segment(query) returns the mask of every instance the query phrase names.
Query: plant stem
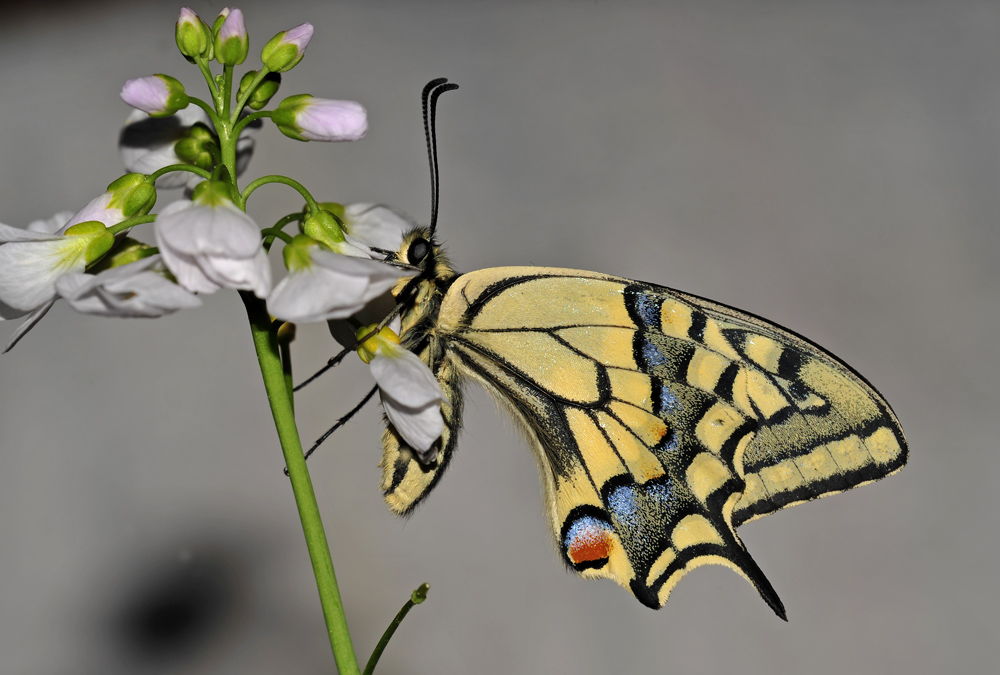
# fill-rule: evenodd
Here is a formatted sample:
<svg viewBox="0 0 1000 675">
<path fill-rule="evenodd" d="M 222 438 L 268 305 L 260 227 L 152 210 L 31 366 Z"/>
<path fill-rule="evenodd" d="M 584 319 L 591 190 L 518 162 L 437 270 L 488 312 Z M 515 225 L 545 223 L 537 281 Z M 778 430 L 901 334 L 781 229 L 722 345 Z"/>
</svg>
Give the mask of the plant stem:
<svg viewBox="0 0 1000 675">
<path fill-rule="evenodd" d="M 291 395 L 280 358 L 278 341 L 264 302 L 246 290 L 240 292 L 246 307 L 254 343 L 270 405 L 300 517 L 317 584 L 321 603 L 336 664 L 341 675 L 361 675 L 350 636 L 328 545 L 310 476 L 307 468 L 294 418 Z"/>
</svg>

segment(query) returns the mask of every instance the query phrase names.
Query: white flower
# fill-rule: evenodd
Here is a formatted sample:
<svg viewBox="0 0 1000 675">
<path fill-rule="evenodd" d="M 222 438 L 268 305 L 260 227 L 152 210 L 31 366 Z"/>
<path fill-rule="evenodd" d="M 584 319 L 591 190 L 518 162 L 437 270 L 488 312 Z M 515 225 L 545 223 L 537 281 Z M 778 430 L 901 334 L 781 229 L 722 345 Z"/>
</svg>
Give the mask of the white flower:
<svg viewBox="0 0 1000 675">
<path fill-rule="evenodd" d="M 352 237 L 372 247 L 395 251 L 400 247 L 404 233 L 414 228 L 416 223 L 406 215 L 384 204 L 356 203 L 344 206 L 342 218 L 344 231 Z"/>
<path fill-rule="evenodd" d="M 63 235 L 43 231 L 54 228 L 59 229 L 58 224 L 64 213 L 48 221 L 34 221 L 32 230 L 23 230 L 0 224 L 0 320 L 7 320 L 28 314 L 28 318 L 13 334 L 4 351 L 8 351 L 45 315 L 57 298 L 55 284 L 65 274 L 83 271 L 88 263 L 96 260 L 109 250 L 114 242 L 114 238 L 101 223 L 92 221 L 77 224 L 67 229 Z"/>
<path fill-rule="evenodd" d="M 82 272 L 88 263 L 97 259 L 111 248 L 115 239 L 101 223 L 90 221 L 69 227 L 64 234 L 47 234 L 43 232 L 24 230 L 0 224 L 0 303 L 0 319 L 9 319 L 33 311 L 56 298 L 55 284 L 57 279 L 67 273 Z"/>
<path fill-rule="evenodd" d="M 277 285 L 268 298 L 268 309 L 273 316 L 289 322 L 314 322 L 348 317 L 358 311 L 369 301 L 387 291 L 402 277 L 412 275 L 413 271 L 405 270 L 371 259 L 371 252 L 362 244 L 347 239 L 336 246 L 337 252 L 326 249 L 306 235 L 298 235 L 283 251 L 289 273 Z"/>
<path fill-rule="evenodd" d="M 194 105 L 189 106 L 168 117 L 154 118 L 139 110 L 134 110 L 127 118 L 119 139 L 119 147 L 124 165 L 127 171 L 145 174 L 150 174 L 164 167 L 186 162 L 175 153 L 176 143 L 188 137 L 193 125 L 201 123 L 211 128 L 210 120 L 204 110 Z M 246 168 L 253 153 L 255 142 L 252 133 L 262 126 L 259 122 L 247 125 L 241 132 L 237 141 L 236 154 L 237 175 L 241 175 Z M 167 189 L 193 186 L 204 179 L 190 172 L 178 171 L 163 175 L 157 181 L 157 187 Z"/>
<path fill-rule="evenodd" d="M 406 443 L 424 459 L 429 459 L 430 449 L 443 432 L 444 425 L 441 409 L 443 393 L 437 380 L 429 368 L 417 355 L 401 346 L 395 332 L 387 326 L 375 336 L 365 341 L 358 351 L 362 358 L 370 363 L 372 374 L 378 385 L 383 406 L 390 422 Z M 363 337 L 372 331 L 375 326 L 358 329 L 358 338 Z"/>
<path fill-rule="evenodd" d="M 367 115 L 363 106 L 355 101 L 319 99 L 307 94 L 301 94 L 285 98 L 272 113 L 271 118 L 281 132 L 292 138 L 303 141 L 323 141 L 332 142 L 361 140 L 367 132 Z"/>
<path fill-rule="evenodd" d="M 195 189 L 192 201 L 182 200 L 169 204 L 157 217 L 154 228 L 157 245 L 165 263 L 183 288 L 193 292 L 212 293 L 222 288 L 253 291 L 258 297 L 266 298 L 271 287 L 271 272 L 262 244 L 258 226 L 225 195 L 226 186 L 205 181 Z"/>
<path fill-rule="evenodd" d="M 182 309 L 200 306 L 202 301 L 153 269 L 162 266 L 161 256 L 155 255 L 127 264 L 102 271 L 96 275 L 79 273 L 65 274 L 56 281 L 56 290 L 73 308 L 82 313 L 126 318 L 137 317 L 152 318 L 162 316 Z"/>
</svg>

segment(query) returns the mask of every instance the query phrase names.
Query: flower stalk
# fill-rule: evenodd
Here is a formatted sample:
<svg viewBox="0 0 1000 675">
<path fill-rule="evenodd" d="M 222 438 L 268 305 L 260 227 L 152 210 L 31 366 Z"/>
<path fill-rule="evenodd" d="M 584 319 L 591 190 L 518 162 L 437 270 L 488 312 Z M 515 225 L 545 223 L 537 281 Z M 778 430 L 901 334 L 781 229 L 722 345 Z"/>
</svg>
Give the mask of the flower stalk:
<svg viewBox="0 0 1000 675">
<path fill-rule="evenodd" d="M 295 422 L 291 391 L 287 385 L 285 372 L 280 356 L 279 342 L 264 302 L 247 291 L 240 293 L 246 307 L 254 344 L 272 414 L 286 464 L 312 565 L 334 657 L 340 675 L 359 675 L 360 671 L 351 639 L 328 544 L 310 476 Z"/>
</svg>

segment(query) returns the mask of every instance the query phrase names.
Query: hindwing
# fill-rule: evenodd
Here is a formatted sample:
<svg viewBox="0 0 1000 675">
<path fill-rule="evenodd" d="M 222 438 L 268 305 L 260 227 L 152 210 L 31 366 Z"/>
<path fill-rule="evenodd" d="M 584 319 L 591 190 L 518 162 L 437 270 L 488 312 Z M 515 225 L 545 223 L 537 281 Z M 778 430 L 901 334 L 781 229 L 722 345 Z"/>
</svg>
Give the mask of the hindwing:
<svg viewBox="0 0 1000 675">
<path fill-rule="evenodd" d="M 785 617 L 781 601 L 734 531 L 738 525 L 793 504 L 838 492 L 891 474 L 906 462 L 906 446 L 897 420 L 885 400 L 847 365 L 804 338 L 753 315 L 667 288 L 594 273 L 550 268 L 490 268 L 449 279 L 432 311 L 415 305 L 402 341 L 431 365 L 448 399 L 443 407 L 446 429 L 436 461 L 423 466 L 390 426 L 384 437 L 383 486 L 390 507 L 401 514 L 410 511 L 436 483 L 452 455 L 461 414 L 460 377 L 476 379 L 519 421 L 539 460 L 548 515 L 565 563 L 584 576 L 613 578 L 649 607 L 660 607 L 684 573 L 703 564 L 724 564 L 747 578 L 779 616 Z"/>
</svg>

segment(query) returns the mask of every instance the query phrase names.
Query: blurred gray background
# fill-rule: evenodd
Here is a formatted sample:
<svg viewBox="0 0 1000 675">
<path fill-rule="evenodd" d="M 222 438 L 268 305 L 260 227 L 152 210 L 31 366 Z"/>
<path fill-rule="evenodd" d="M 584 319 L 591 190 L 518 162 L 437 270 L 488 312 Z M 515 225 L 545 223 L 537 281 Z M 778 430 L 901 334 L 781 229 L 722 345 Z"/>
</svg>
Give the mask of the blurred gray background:
<svg viewBox="0 0 1000 675">
<path fill-rule="evenodd" d="M 863 372 L 893 404 L 911 441 L 911 466 L 881 483 L 770 516 L 741 529 L 745 542 L 785 602 L 790 623 L 778 621 L 745 581 L 722 567 L 700 568 L 684 579 L 663 611 L 651 612 L 613 583 L 579 580 L 563 568 L 544 520 L 534 459 L 482 390 L 470 385 L 466 426 L 453 467 L 423 508 L 405 522 L 390 516 L 379 495 L 379 410 L 372 404 L 310 460 L 357 651 L 363 660 L 413 587 L 430 581 L 430 600 L 412 612 L 383 656 L 381 673 L 661 672 L 666 673 L 995 673 L 1000 458 L 997 449 L 1000 210 L 1000 4 L 963 2 L 291 2 L 243 2 L 254 54 L 273 33 L 307 20 L 317 27 L 305 60 L 285 78 L 282 92 L 361 100 L 370 113 L 370 135 L 355 145 L 301 144 L 265 128 L 247 176 L 290 173 L 326 200 L 388 202 L 427 222 L 429 193 L 418 98 L 425 81 L 445 75 L 463 87 L 441 100 L 442 233 L 459 269 L 532 264 L 596 270 L 677 287 L 758 313 L 809 336 Z M 99 319 L 59 306 L 0 363 L 0 672 L 36 675 L 155 673 L 330 673 L 333 665 L 304 545 L 238 296 L 220 291 L 198 309 L 156 321 Z M 42 3 L 4 14 L 0 31 L 0 222 L 20 226 L 63 209 L 77 210 L 122 172 L 115 141 L 128 109 L 117 96 L 124 79 L 169 72 L 200 93 L 204 84 L 172 44 L 178 2 Z M 302 435 L 311 440 L 356 402 L 372 380 L 354 357 L 297 399 Z M 323 325 L 301 326 L 294 357 L 300 379 L 336 351 Z M 262 224 L 300 206 L 293 192 L 274 186 L 258 191 L 250 212 Z M 210 22 L 221 7 L 197 3 L 193 8 Z M 4 342 L 17 322 L 0 325 Z"/>
</svg>

